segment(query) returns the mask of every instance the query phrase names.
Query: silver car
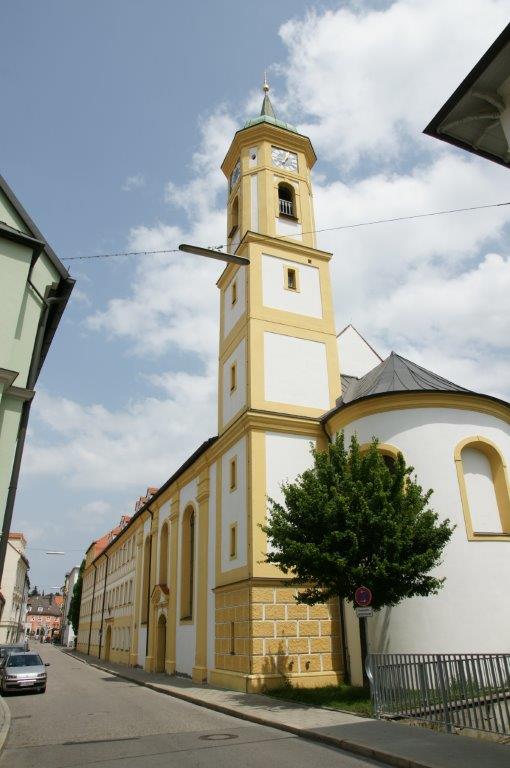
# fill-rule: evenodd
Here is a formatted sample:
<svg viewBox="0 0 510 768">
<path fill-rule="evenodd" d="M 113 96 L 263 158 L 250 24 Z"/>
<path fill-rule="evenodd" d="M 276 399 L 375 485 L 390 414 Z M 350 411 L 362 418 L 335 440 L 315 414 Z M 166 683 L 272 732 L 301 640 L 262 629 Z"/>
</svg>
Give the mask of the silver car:
<svg viewBox="0 0 510 768">
<path fill-rule="evenodd" d="M 34 690 L 41 693 L 45 693 L 47 678 L 46 668 L 50 665 L 43 663 L 40 657 L 37 653 L 29 652 L 24 653 L 13 653 L 1 660 L 0 667 L 0 691 L 4 694 L 11 691 L 18 690 Z"/>
</svg>

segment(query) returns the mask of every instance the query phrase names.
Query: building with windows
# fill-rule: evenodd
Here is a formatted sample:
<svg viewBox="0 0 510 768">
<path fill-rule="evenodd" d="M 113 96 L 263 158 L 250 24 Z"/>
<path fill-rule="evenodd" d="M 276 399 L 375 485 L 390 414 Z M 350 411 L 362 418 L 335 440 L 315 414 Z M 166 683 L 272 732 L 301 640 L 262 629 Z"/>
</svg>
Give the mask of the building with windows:
<svg viewBox="0 0 510 768">
<path fill-rule="evenodd" d="M 62 645 L 69 647 L 74 647 L 75 641 L 75 634 L 71 623 L 68 618 L 69 611 L 74 588 L 79 576 L 79 566 L 74 566 L 65 576 L 63 591 L 63 596 L 64 600 L 62 608 L 62 618 L 61 641 Z"/>
<path fill-rule="evenodd" d="M 61 635 L 62 615 L 62 609 L 63 605 L 62 596 L 58 595 L 48 594 L 50 595 L 32 596 L 28 597 L 28 606 L 26 618 L 26 623 L 29 635 L 41 640 L 52 639 L 59 640 Z"/>
<path fill-rule="evenodd" d="M 29 563 L 25 555 L 26 547 L 26 541 L 23 533 L 9 533 L 6 555 L 2 591 L 4 601 L 0 608 L 0 643 L 18 642 L 24 636 L 24 625 L 27 607 L 27 599 L 29 582 L 28 577 Z"/>
<path fill-rule="evenodd" d="M 510 499 L 506 466 L 510 452 L 510 406 L 501 400 L 466 390 L 394 353 L 384 360 L 351 325 L 336 334 L 329 265 L 332 255 L 316 248 L 311 172 L 316 158 L 310 140 L 275 116 L 266 87 L 261 113 L 235 134 L 222 166 L 228 185 L 226 266 L 217 283 L 220 293 L 218 434 L 205 441 L 169 479 L 139 506 L 128 524 L 104 549 L 88 551 L 77 649 L 106 658 L 249 692 L 281 684 L 284 678 L 299 686 L 324 685 L 341 681 L 348 660 L 353 681 L 361 680 L 359 630 L 351 607 L 334 601 L 313 607 L 295 604 L 295 589 L 276 567 L 263 561 L 268 546 L 261 528 L 267 513 L 267 496 L 281 501 L 281 482 L 293 479 L 311 464 L 310 443 L 322 449 L 337 431 L 356 432 L 362 445 L 376 435 L 389 462 L 400 451 L 415 469 L 422 484 L 435 489 L 434 506 L 442 519 L 448 517 L 457 525 L 439 572 L 448 579 L 437 597 L 411 599 L 395 608 L 380 611 L 370 620 L 369 639 L 371 650 L 408 652 L 493 651 L 504 649 L 510 628 L 509 615 L 500 609 L 501 588 L 510 568 Z M 349 260 L 345 259 L 345 280 L 349 280 Z"/>
<path fill-rule="evenodd" d="M 0 523 L 2 532 L 0 540 L 0 583 L 2 574 L 31 403 L 35 393 L 35 385 L 74 285 L 67 271 L 4 179 L 0 175 L 0 303 L 2 320 L 0 326 Z"/>
</svg>

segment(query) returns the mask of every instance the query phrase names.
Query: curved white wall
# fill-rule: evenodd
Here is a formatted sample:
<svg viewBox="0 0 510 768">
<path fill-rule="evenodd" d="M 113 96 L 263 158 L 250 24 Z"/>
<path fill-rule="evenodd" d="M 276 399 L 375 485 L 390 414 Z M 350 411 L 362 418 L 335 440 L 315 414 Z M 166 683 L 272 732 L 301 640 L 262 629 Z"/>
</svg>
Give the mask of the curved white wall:
<svg viewBox="0 0 510 768">
<path fill-rule="evenodd" d="M 508 652 L 510 641 L 510 613 L 507 596 L 510 579 L 510 541 L 468 541 L 454 459 L 454 448 L 464 438 L 478 435 L 492 440 L 510 464 L 510 426 L 498 419 L 481 413 L 443 408 L 420 408 L 377 414 L 354 421 L 345 430 L 347 440 L 356 430 L 360 443 L 369 442 L 375 435 L 383 442 L 392 444 L 402 451 L 408 464 L 414 467 L 419 481 L 424 489 L 434 488 L 431 505 L 441 519 L 448 518 L 457 526 L 445 550 L 442 564 L 436 571 L 441 576 L 446 576 L 446 581 L 438 596 L 410 599 L 391 609 L 383 609 L 369 620 L 370 647 L 372 651 L 416 653 L 443 652 Z"/>
</svg>

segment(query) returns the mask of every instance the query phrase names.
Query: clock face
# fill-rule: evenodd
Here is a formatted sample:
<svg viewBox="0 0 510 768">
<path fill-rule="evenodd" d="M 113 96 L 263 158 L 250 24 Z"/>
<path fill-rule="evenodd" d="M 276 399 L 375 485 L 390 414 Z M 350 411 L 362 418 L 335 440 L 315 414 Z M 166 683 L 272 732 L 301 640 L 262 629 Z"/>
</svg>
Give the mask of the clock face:
<svg viewBox="0 0 510 768">
<path fill-rule="evenodd" d="M 298 163 L 297 154 L 286 150 L 275 147 L 272 147 L 272 162 L 274 166 L 295 172 L 298 170 Z"/>
<path fill-rule="evenodd" d="M 232 172 L 230 179 L 230 189 L 234 189 L 233 188 L 239 179 L 241 171 L 241 169 L 240 160 L 238 160 Z"/>
</svg>

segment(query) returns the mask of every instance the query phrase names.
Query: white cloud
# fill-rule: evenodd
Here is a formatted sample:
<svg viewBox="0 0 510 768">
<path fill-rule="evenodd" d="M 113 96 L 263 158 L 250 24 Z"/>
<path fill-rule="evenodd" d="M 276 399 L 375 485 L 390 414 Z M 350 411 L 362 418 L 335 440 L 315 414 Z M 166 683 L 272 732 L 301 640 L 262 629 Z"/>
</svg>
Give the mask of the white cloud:
<svg viewBox="0 0 510 768">
<path fill-rule="evenodd" d="M 179 252 L 171 254 L 143 257 L 138 261 L 130 295 L 111 300 L 104 311 L 97 312 L 88 319 L 87 327 L 129 340 L 133 353 L 160 355 L 173 346 L 199 355 L 206 363 L 217 356 L 218 293 L 215 283 L 221 271 L 221 267 L 200 257 Z M 237 125 L 221 109 L 201 123 L 202 138 L 200 150 L 195 153 L 191 161 L 192 177 L 189 183 L 180 186 L 170 181 L 166 187 L 166 199 L 173 206 L 185 212 L 188 222 L 187 228 L 159 223 L 153 226 L 141 226 L 130 231 L 129 250 L 150 250 L 175 249 L 182 241 L 204 246 L 215 246 L 225 242 L 226 224 L 223 199 L 218 203 L 218 195 L 226 190 L 226 181 L 219 167 Z"/>
<path fill-rule="evenodd" d="M 316 224 L 320 228 L 506 200 L 508 171 L 421 136 L 421 130 L 506 23 L 506 5 L 496 0 L 400 0 L 381 11 L 365 10 L 361 3 L 286 23 L 281 33 L 289 55 L 280 70 L 288 74 L 279 101 L 290 117 L 307 117 L 305 126 L 321 158 L 333 163 L 314 182 Z M 177 252 L 140 258 L 133 270 L 130 289 L 87 319 L 88 329 L 124 340 L 132 353 L 157 357 L 179 350 L 194 355 L 200 373 L 155 371 L 146 383 L 159 388 L 157 397 L 142 396 L 114 412 L 98 405 L 84 405 L 40 391 L 34 406 L 33 438 L 27 452 L 25 468 L 33 474 L 62 473 L 65 482 L 79 488 L 129 490 L 163 482 L 216 427 L 216 363 L 218 344 L 218 264 Z M 394 349 L 466 387 L 510 396 L 510 377 L 500 360 L 510 351 L 503 328 L 508 325 L 505 301 L 510 285 L 509 246 L 504 229 L 510 211 L 509 207 L 320 234 L 318 246 L 335 252 L 331 265 L 338 328 L 352 321 L 382 352 Z M 201 123 L 202 141 L 191 162 L 188 184 L 167 183 L 164 196 L 177 217 L 132 229 L 129 250 L 170 250 L 184 241 L 212 247 L 224 242 L 226 182 L 219 167 L 238 124 L 222 108 Z M 51 431 L 51 443 L 39 438 L 43 428 Z"/>
<path fill-rule="evenodd" d="M 303 20 L 288 21 L 279 32 L 288 50 L 288 58 L 282 69 L 287 75 L 287 109 L 297 116 L 303 132 L 309 134 L 323 157 L 340 161 L 345 166 L 352 166 L 362 157 L 380 162 L 392 162 L 400 155 L 406 142 L 417 142 L 424 127 L 490 44 L 508 22 L 508 5 L 502 0 L 398 0 L 382 10 L 367 9 L 365 3 L 356 3 L 350 8 L 311 13 Z M 434 152 L 434 142 L 426 137 L 421 145 Z"/>
<path fill-rule="evenodd" d="M 121 187 L 121 190 L 127 192 L 140 188 L 144 187 L 146 183 L 145 177 L 140 173 L 127 177 Z"/>
<path fill-rule="evenodd" d="M 216 433 L 216 375 L 213 368 L 201 377 L 183 373 L 174 374 L 166 373 L 153 378 L 153 383 L 163 389 L 167 397 L 144 397 L 115 412 L 100 405 L 83 405 L 39 390 L 34 406 L 31 427 L 32 434 L 24 459 L 24 470 L 27 474 L 52 476 L 57 470 L 61 481 L 75 488 L 97 489 L 112 492 L 132 489 L 135 496 L 149 485 L 160 485 L 198 447 L 199 443 Z M 109 510 L 103 503 L 94 501 L 89 511 L 99 519 Z M 51 442 L 46 441 L 51 434 Z"/>
</svg>

